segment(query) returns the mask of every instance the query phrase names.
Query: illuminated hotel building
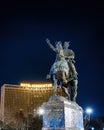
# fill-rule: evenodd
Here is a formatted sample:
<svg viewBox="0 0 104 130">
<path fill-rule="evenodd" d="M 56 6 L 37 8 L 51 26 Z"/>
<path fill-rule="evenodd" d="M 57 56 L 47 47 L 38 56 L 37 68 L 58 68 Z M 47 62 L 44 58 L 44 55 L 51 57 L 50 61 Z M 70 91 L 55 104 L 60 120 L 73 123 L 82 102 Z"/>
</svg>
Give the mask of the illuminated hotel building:
<svg viewBox="0 0 104 130">
<path fill-rule="evenodd" d="M 37 109 L 41 106 L 43 102 L 47 102 L 48 101 L 50 96 L 51 96 L 53 92 L 53 88 L 51 83 L 38 83 L 32 84 L 26 83 L 22 83 L 19 85 L 4 84 L 1 88 L 1 120 L 7 123 L 8 123 L 12 122 L 15 118 L 16 112 L 20 111 L 18 110 L 23 110 L 23 112 L 25 116 L 30 113 L 34 113 L 35 110 L 35 113 Z M 58 91 L 57 91 L 59 95 L 63 95 L 61 88 L 58 88 Z"/>
</svg>

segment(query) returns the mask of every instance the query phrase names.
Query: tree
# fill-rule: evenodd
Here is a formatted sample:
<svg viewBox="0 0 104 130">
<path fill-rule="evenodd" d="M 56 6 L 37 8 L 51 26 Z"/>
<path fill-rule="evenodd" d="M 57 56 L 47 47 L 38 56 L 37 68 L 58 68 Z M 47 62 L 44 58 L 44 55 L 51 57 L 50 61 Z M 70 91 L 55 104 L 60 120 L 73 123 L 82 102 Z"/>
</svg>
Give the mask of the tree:
<svg viewBox="0 0 104 130">
<path fill-rule="evenodd" d="M 21 109 L 16 113 L 15 117 L 16 121 L 16 130 L 24 130 L 24 114 L 22 109 Z"/>
</svg>

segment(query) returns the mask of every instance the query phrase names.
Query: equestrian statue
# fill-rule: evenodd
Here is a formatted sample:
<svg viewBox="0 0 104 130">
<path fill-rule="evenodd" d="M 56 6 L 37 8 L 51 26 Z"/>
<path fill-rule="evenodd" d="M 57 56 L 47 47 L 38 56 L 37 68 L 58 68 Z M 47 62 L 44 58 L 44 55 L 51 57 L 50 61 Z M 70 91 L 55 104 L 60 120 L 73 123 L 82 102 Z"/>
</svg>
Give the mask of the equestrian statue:
<svg viewBox="0 0 104 130">
<path fill-rule="evenodd" d="M 49 39 L 46 39 L 46 41 L 49 47 L 56 53 L 56 57 L 55 61 L 51 67 L 50 71 L 46 78 L 48 79 L 52 78 L 53 82 L 54 89 L 54 93 L 55 95 L 57 91 L 58 83 L 59 83 L 63 91 L 67 94 L 69 100 L 70 98 L 70 88 L 72 88 L 73 92 L 73 96 L 72 100 L 75 102 L 76 102 L 77 92 L 77 87 L 78 81 L 77 74 L 78 76 L 76 69 L 74 65 L 75 63 L 75 59 L 74 61 L 75 56 L 74 52 L 70 49 L 69 50 L 70 41 L 65 41 L 63 46 L 62 47 L 62 42 L 60 41 L 55 42 L 56 46 L 54 47 L 51 43 Z"/>
</svg>

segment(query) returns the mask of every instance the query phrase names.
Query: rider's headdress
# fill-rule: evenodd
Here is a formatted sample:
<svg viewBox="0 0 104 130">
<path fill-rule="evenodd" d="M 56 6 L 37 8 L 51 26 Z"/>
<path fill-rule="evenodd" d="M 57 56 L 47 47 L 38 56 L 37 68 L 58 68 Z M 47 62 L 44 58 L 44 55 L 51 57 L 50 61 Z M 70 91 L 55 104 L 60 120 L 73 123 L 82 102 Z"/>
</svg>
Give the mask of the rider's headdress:
<svg viewBox="0 0 104 130">
<path fill-rule="evenodd" d="M 70 45 L 70 41 L 66 41 L 65 40 L 64 45 L 68 45 L 69 46 Z"/>
<path fill-rule="evenodd" d="M 56 41 L 55 44 L 57 45 L 61 44 L 62 46 L 62 42 L 60 41 Z"/>
</svg>

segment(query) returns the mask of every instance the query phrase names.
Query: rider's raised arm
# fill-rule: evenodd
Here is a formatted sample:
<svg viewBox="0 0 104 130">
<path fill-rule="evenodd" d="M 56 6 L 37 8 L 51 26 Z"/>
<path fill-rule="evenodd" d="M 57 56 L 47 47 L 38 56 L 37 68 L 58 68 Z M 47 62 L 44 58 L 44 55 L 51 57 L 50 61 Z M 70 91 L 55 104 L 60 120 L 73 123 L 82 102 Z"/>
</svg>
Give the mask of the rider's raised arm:
<svg viewBox="0 0 104 130">
<path fill-rule="evenodd" d="M 46 41 L 48 45 L 52 50 L 56 52 L 56 48 L 51 44 L 49 39 L 47 37 Z"/>
</svg>

